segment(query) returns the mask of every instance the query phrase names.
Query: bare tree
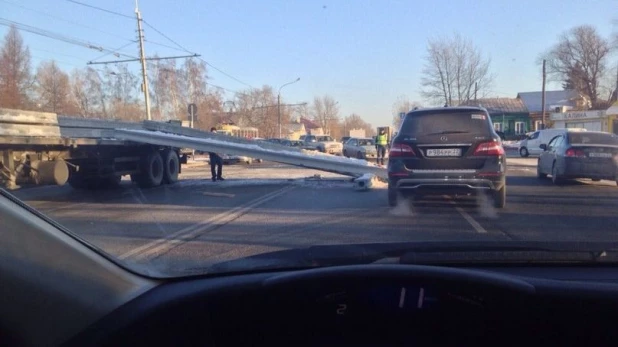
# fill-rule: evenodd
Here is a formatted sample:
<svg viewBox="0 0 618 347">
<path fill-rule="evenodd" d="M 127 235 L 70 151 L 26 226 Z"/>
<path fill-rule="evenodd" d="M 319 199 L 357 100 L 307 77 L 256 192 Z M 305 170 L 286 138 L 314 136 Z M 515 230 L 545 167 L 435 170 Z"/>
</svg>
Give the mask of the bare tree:
<svg viewBox="0 0 618 347">
<path fill-rule="evenodd" d="M 278 137 L 278 125 L 277 98 L 272 87 L 266 85 L 259 89 L 250 89 L 238 94 L 235 101 L 238 115 L 238 124 L 245 126 L 249 126 L 258 128 L 260 136 L 267 137 Z M 282 107 L 282 124 L 289 123 L 289 111 L 287 107 Z"/>
<path fill-rule="evenodd" d="M 42 62 L 37 69 L 36 80 L 36 88 L 37 102 L 42 110 L 58 113 L 64 113 L 67 109 L 69 105 L 70 88 L 68 75 L 60 69 L 54 60 L 50 61 Z"/>
<path fill-rule="evenodd" d="M 483 57 L 480 50 L 469 40 L 465 39 L 458 34 L 450 38 L 433 39 L 428 42 L 426 59 L 422 74 L 421 84 L 422 88 L 421 95 L 429 101 L 435 103 L 445 103 L 449 105 L 456 105 L 478 97 L 483 97 L 489 90 L 494 78 L 490 71 L 490 59 Z"/>
<path fill-rule="evenodd" d="M 17 29 L 12 25 L 4 38 L 4 43 L 0 50 L 0 107 L 15 108 L 28 108 L 28 94 L 33 82 L 30 70 L 30 56 L 29 49 L 23 44 L 23 40 Z"/>
<path fill-rule="evenodd" d="M 394 102 L 392 110 L 393 114 L 393 119 L 392 124 L 397 130 L 401 124 L 401 119 L 399 115 L 401 112 L 406 113 L 412 110 L 416 107 L 422 107 L 421 104 L 415 101 L 410 101 L 406 96 L 402 95 Z"/>
<path fill-rule="evenodd" d="M 351 130 L 360 129 L 365 130 L 366 136 L 372 136 L 375 131 L 371 124 L 365 121 L 362 117 L 357 114 L 352 114 L 345 117 L 342 122 L 343 131 L 342 132 L 342 136 L 349 136 L 349 131 Z"/>
<path fill-rule="evenodd" d="M 313 119 L 325 132 L 325 133 L 329 134 L 337 128 L 339 124 L 339 111 L 338 102 L 328 95 L 325 95 L 321 97 L 315 97 L 312 106 L 312 113 Z"/>
<path fill-rule="evenodd" d="M 588 97 L 593 107 L 597 107 L 599 102 L 600 83 L 606 71 L 608 57 L 611 51 L 610 43 L 600 35 L 594 27 L 588 25 L 584 25 L 573 28 L 560 36 L 557 44 L 546 54 L 548 73 L 555 79 L 563 81 L 565 87 L 573 88 Z"/>
<path fill-rule="evenodd" d="M 108 118 L 108 98 L 102 81 L 97 71 L 89 67 L 85 69 L 74 69 L 70 77 L 71 97 L 77 108 L 77 113 L 83 117 L 88 118 Z"/>
</svg>

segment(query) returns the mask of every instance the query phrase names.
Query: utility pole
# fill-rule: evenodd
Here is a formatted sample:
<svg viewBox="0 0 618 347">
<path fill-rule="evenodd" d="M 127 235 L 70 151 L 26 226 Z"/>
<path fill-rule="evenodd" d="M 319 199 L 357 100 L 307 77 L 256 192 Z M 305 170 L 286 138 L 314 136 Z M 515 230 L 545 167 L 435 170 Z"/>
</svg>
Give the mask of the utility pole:
<svg viewBox="0 0 618 347">
<path fill-rule="evenodd" d="M 618 65 L 617 67 L 616 84 L 616 88 L 614 93 L 611 98 L 611 99 L 613 102 L 618 101 Z"/>
<path fill-rule="evenodd" d="M 475 103 L 477 100 L 478 84 L 478 82 L 475 82 L 474 97 Z"/>
<path fill-rule="evenodd" d="M 197 54 L 178 56 L 145 58 L 144 39 L 141 14 L 138 8 L 138 0 L 135 0 L 135 10 L 138 28 L 139 50 L 139 58 L 135 59 L 116 60 L 112 61 L 95 62 L 89 61 L 86 65 L 109 64 L 113 64 L 139 61 L 141 63 L 142 77 L 142 90 L 144 93 L 147 117 L 148 120 L 151 120 L 151 115 L 149 94 L 146 61 L 155 60 L 161 60 L 185 58 L 201 57 Z"/>
<path fill-rule="evenodd" d="M 280 95 L 280 91 L 278 94 L 277 100 L 278 118 L 278 139 L 281 139 L 282 133 L 281 111 Z"/>
<path fill-rule="evenodd" d="M 281 89 L 286 86 L 297 82 L 300 80 L 300 76 L 295 80 L 287 83 L 281 86 L 278 91 L 277 103 L 278 111 L 278 123 L 279 137 L 277 138 L 281 139 L 282 133 L 281 112 L 281 108 L 280 99 Z"/>
<path fill-rule="evenodd" d="M 140 59 L 142 71 L 142 76 L 143 80 L 142 85 L 142 89 L 144 93 L 146 111 L 148 120 L 151 120 L 150 103 L 149 97 L 148 82 L 147 74 L 146 61 L 144 49 L 144 44 L 143 40 L 144 38 L 142 26 L 142 20 L 141 15 L 138 8 L 138 0 L 135 0 L 135 11 L 137 20 L 138 30 L 138 34 L 140 50 Z"/>
<path fill-rule="evenodd" d="M 546 125 L 545 106 L 545 95 L 546 75 L 546 61 L 547 60 L 543 59 L 542 70 L 542 129 L 546 129 Z"/>
</svg>

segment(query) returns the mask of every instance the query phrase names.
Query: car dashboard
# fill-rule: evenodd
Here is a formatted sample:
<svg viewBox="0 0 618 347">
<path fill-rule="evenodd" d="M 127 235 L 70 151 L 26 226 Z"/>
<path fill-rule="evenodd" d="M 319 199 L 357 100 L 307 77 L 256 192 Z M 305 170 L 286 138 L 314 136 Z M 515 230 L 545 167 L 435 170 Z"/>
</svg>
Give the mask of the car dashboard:
<svg viewBox="0 0 618 347">
<path fill-rule="evenodd" d="M 318 346 L 341 345 L 385 346 L 396 345 L 521 345 L 525 344 L 596 345 L 614 345 L 618 334 L 615 326 L 618 316 L 618 277 L 614 269 L 550 267 L 471 268 L 439 267 L 411 265 L 361 265 L 301 270 L 198 278 L 173 281 L 153 289 L 116 310 L 69 342 L 69 346 L 92 345 L 108 346 L 127 345 L 207 345 L 220 346 L 271 345 Z"/>
</svg>

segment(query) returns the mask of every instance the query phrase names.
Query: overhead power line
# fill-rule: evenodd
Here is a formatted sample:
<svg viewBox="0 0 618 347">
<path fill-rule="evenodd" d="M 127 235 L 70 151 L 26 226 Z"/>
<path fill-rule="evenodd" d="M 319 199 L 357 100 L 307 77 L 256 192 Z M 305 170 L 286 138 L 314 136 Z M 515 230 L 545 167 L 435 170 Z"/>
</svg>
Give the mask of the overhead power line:
<svg viewBox="0 0 618 347">
<path fill-rule="evenodd" d="M 76 1 L 72 0 L 65 0 L 67 1 L 76 4 L 94 9 L 119 16 L 133 20 L 135 18 L 134 17 L 120 13 L 113 11 L 105 9 L 95 6 Z"/>
<path fill-rule="evenodd" d="M 253 88 L 252 86 L 247 83 L 242 81 L 235 77 L 231 75 L 216 67 L 210 63 L 201 58 L 200 59 L 209 66 L 226 76 L 238 82 L 251 88 Z"/>
<path fill-rule="evenodd" d="M 188 53 L 196 53 L 191 51 L 190 51 L 175 41 L 164 34 L 146 21 L 142 19 L 142 22 L 150 28 L 177 46 L 181 49 Z"/>
<path fill-rule="evenodd" d="M 143 23 L 165 38 L 172 43 L 176 45 L 179 49 L 191 54 L 195 54 L 196 53 L 191 51 L 166 35 L 152 25 L 147 22 L 143 19 Z M 252 86 L 245 82 L 239 79 L 217 67 L 211 64 L 202 58 L 199 59 L 209 66 L 231 79 L 239 83 L 247 86 L 253 88 Z"/>
<path fill-rule="evenodd" d="M 103 52 L 107 52 L 118 53 L 113 50 L 104 47 L 90 42 L 62 35 L 21 23 L 12 21 L 0 17 L 0 25 L 7 26 L 13 26 L 18 29 L 27 32 L 53 39 L 61 41 L 86 48 L 93 49 Z M 134 58 L 133 56 L 125 54 L 117 53 L 125 57 Z"/>
<path fill-rule="evenodd" d="M 34 9 L 18 4 L 5 0 L 0 0 L 1 1 L 26 10 L 58 20 L 77 26 L 85 28 L 92 30 L 111 36 L 127 41 L 131 41 L 131 40 L 116 34 L 115 34 L 102 30 L 92 27 L 68 20 L 57 16 L 52 15 L 43 11 L 38 10 Z"/>
<path fill-rule="evenodd" d="M 174 40 L 143 19 L 142 18 L 142 22 L 147 26 L 166 39 L 170 42 L 177 46 L 179 51 L 183 51 L 190 54 L 197 54 L 193 51 L 191 51 Z M 135 19 L 132 17 L 127 15 L 95 6 L 83 3 L 78 1 L 72 0 L 66 0 L 69 2 L 91 8 L 108 13 L 123 17 L 130 19 Z M 200 58 L 202 61 L 212 68 L 221 73 L 227 77 L 239 83 L 247 86 L 253 88 L 251 85 L 226 72 L 219 68 L 211 64 L 204 59 Z M 161 44 L 146 40 L 151 43 L 172 49 L 176 49 L 175 48 Z"/>
<path fill-rule="evenodd" d="M 119 57 L 120 53 L 118 53 L 118 51 L 131 45 L 137 42 L 138 41 L 133 41 L 120 47 L 116 49 L 112 52 L 105 53 L 105 54 L 100 56 L 96 58 L 91 60 L 92 61 L 94 61 L 110 55 L 113 54 L 118 57 Z"/>
<path fill-rule="evenodd" d="M 195 54 L 193 55 L 178 56 L 168 57 L 160 57 L 144 58 L 144 60 L 149 61 L 163 60 L 172 59 L 189 58 L 194 57 L 199 57 L 199 55 Z M 88 65 L 105 64 L 121 63 L 130 62 L 140 61 L 142 59 L 136 58 L 132 59 L 120 60 L 111 61 L 99 62 L 94 62 L 92 61 L 88 62 Z"/>
</svg>

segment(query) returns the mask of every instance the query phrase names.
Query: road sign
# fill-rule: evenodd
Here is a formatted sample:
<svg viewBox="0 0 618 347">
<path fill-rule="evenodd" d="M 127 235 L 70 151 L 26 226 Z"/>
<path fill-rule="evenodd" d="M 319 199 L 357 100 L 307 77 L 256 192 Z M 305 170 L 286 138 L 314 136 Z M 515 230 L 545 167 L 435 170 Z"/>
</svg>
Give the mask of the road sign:
<svg viewBox="0 0 618 347">
<path fill-rule="evenodd" d="M 192 103 L 188 105 L 188 113 L 191 114 L 195 115 L 197 112 L 197 108 L 196 104 Z"/>
</svg>

